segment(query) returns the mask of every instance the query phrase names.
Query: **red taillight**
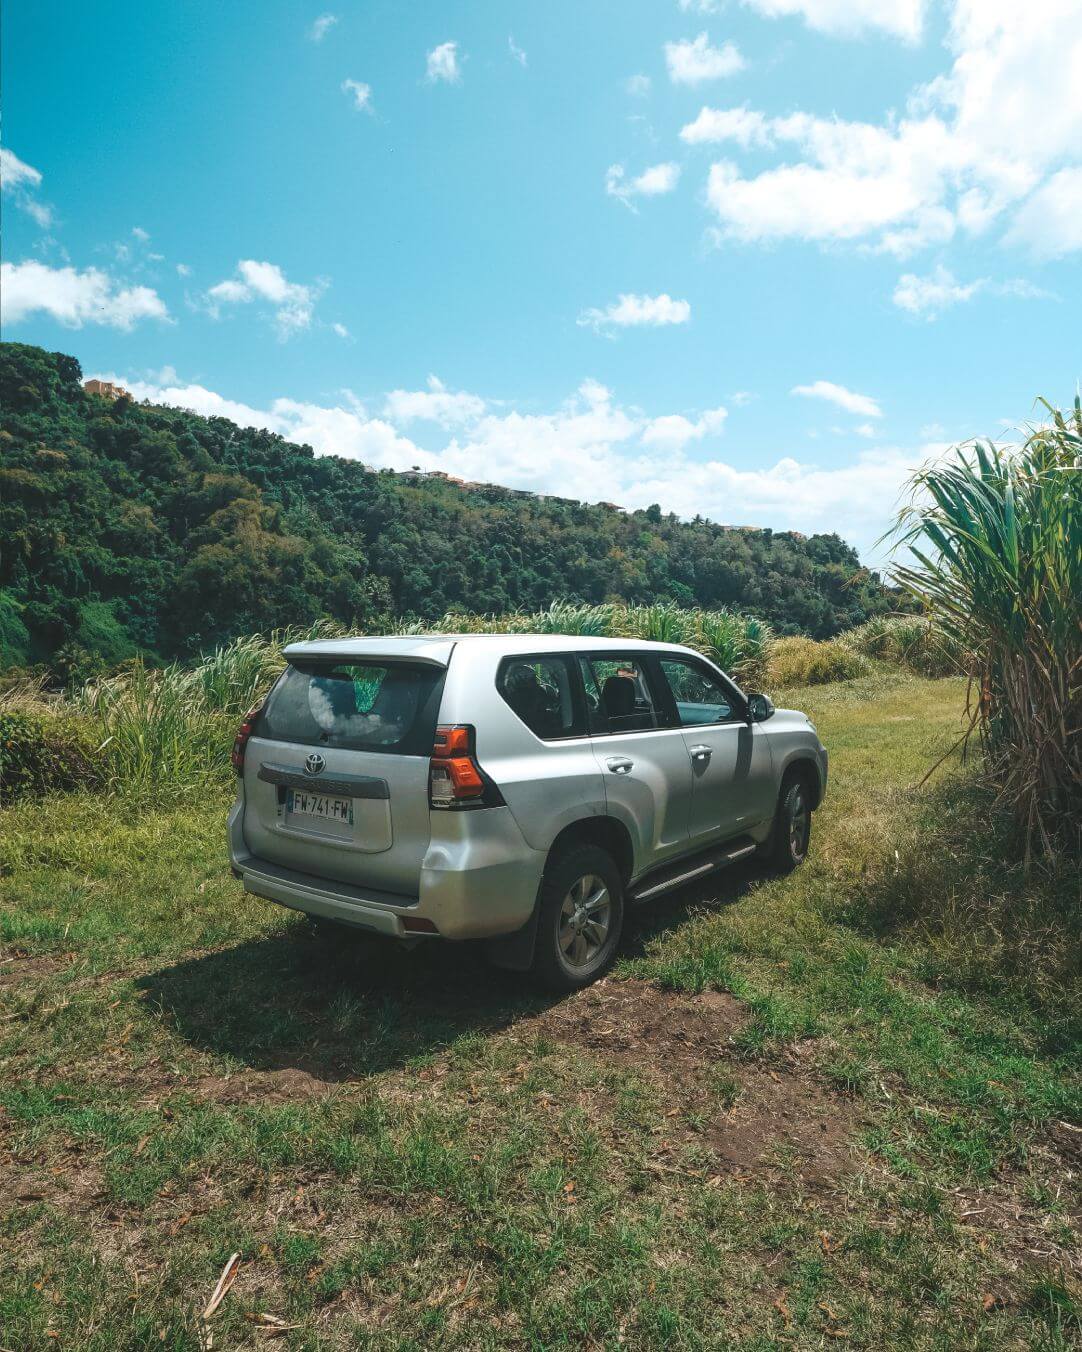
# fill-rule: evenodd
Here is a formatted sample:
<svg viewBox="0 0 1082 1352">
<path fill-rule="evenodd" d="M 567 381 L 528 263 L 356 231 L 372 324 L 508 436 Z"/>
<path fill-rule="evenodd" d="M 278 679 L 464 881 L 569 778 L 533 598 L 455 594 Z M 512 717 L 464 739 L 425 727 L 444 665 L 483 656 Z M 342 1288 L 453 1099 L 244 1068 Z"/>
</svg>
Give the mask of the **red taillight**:
<svg viewBox="0 0 1082 1352">
<path fill-rule="evenodd" d="M 440 809 L 453 809 L 492 806 L 503 802 L 497 788 L 481 770 L 474 757 L 474 728 L 470 725 L 442 725 L 436 728 L 429 777 L 429 791 L 430 807 Z"/>
<path fill-rule="evenodd" d="M 237 775 L 243 775 L 245 751 L 248 742 L 253 733 L 256 719 L 261 711 L 262 705 L 255 707 L 246 714 L 236 734 L 231 754 L 231 762 Z"/>
</svg>

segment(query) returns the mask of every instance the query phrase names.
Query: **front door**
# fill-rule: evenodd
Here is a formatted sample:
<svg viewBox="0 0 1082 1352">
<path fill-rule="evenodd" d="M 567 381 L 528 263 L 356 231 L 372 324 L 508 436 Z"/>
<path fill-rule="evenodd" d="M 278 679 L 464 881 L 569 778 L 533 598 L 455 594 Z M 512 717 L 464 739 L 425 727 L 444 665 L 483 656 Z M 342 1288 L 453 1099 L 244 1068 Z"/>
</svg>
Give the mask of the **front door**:
<svg viewBox="0 0 1082 1352">
<path fill-rule="evenodd" d="M 688 828 L 692 844 L 705 846 L 742 833 L 770 818 L 774 811 L 774 790 L 769 739 L 758 724 L 749 724 L 737 692 L 727 684 L 703 662 L 681 656 L 663 656 L 657 663 L 671 697 L 692 770 L 693 786 Z"/>
</svg>

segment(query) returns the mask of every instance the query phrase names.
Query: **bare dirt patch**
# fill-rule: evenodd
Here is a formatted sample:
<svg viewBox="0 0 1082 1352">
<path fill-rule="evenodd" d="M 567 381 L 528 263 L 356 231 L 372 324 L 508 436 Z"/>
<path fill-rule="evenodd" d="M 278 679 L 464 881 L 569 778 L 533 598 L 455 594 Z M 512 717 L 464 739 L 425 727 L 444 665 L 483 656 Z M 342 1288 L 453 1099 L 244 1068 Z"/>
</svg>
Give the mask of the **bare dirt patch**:
<svg viewBox="0 0 1082 1352">
<path fill-rule="evenodd" d="M 714 991 L 684 996 L 637 980 L 600 982 L 542 1013 L 517 1022 L 516 1032 L 530 1031 L 560 1044 L 578 1047 L 654 1079 L 679 1113 L 670 1136 L 679 1134 L 712 1152 L 720 1175 L 787 1177 L 810 1189 L 824 1188 L 853 1169 L 853 1135 L 858 1122 L 855 1102 L 824 1087 L 804 1063 L 810 1060 L 808 1044 L 789 1049 L 781 1059 L 748 1061 L 736 1055 L 733 1039 L 749 1019 L 745 1005 L 727 993 Z"/>
<path fill-rule="evenodd" d="M 33 954 L 19 947 L 9 947 L 0 951 L 0 990 L 12 990 L 42 980 L 71 965 L 78 958 L 75 952 L 59 954 Z"/>
<path fill-rule="evenodd" d="M 747 1021 L 747 1009 L 729 994 L 713 991 L 691 996 L 670 992 L 640 980 L 607 981 L 597 983 L 538 1014 L 520 1020 L 514 1027 L 520 1032 L 528 1030 L 558 1043 L 589 1049 L 622 1064 L 656 1068 L 668 1078 L 694 1078 L 730 1050 L 732 1037 Z"/>
<path fill-rule="evenodd" d="M 1082 1134 L 1073 1124 L 1054 1122 L 1044 1136 L 1033 1143 L 1025 1168 L 1004 1169 L 983 1186 L 958 1188 L 953 1193 L 960 1223 L 996 1235 L 1003 1252 L 1018 1265 L 1043 1266 L 1052 1271 L 1082 1273 L 1082 1252 L 1077 1241 L 1082 1229 Z M 1041 1179 L 1042 1187 L 1032 1186 Z"/>
<path fill-rule="evenodd" d="M 221 1106 L 233 1106 L 252 1103 L 267 1104 L 282 1103 L 312 1098 L 326 1094 L 340 1085 L 341 1081 L 328 1080 L 301 1068 L 289 1066 L 275 1070 L 248 1070 L 233 1076 L 203 1076 L 186 1088 L 198 1099 Z"/>
</svg>

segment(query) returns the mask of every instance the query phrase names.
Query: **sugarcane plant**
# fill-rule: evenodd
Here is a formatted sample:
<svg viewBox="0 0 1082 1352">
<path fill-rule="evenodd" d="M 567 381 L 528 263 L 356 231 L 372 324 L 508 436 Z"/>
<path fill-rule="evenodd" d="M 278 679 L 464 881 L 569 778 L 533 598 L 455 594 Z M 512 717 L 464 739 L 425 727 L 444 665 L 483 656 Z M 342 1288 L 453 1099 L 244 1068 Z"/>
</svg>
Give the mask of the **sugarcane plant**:
<svg viewBox="0 0 1082 1352">
<path fill-rule="evenodd" d="M 1067 415 L 1041 400 L 1048 417 L 1017 446 L 969 443 L 912 476 L 910 497 L 898 520 L 898 541 L 910 554 L 894 569 L 898 582 L 923 602 L 931 619 L 954 650 L 968 654 L 969 685 L 967 741 L 976 733 L 983 747 L 986 768 L 1002 803 L 1013 811 L 1025 833 L 1026 850 L 1055 851 L 1082 846 L 1082 406 L 1078 398 Z"/>
</svg>

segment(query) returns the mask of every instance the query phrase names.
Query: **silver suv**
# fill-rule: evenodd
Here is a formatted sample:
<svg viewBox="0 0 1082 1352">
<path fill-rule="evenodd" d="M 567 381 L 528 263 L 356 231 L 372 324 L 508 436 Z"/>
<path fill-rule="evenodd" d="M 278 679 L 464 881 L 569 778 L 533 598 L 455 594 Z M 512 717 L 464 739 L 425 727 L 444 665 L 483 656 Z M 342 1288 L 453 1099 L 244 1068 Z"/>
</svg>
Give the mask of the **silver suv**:
<svg viewBox="0 0 1082 1352">
<path fill-rule="evenodd" d="M 246 716 L 233 749 L 239 792 L 228 819 L 232 866 L 247 891 L 309 914 L 399 939 L 484 939 L 494 963 L 535 973 L 546 985 L 567 990 L 594 980 L 613 960 L 629 904 L 643 902 L 755 852 L 787 870 L 801 864 L 808 849 L 811 815 L 826 790 L 827 755 L 806 715 L 773 707 L 766 695 L 745 695 L 721 671 L 689 648 L 650 642 L 567 636 L 451 635 L 330 640 L 295 644 L 285 650 L 288 666 L 261 708 Z"/>
</svg>

